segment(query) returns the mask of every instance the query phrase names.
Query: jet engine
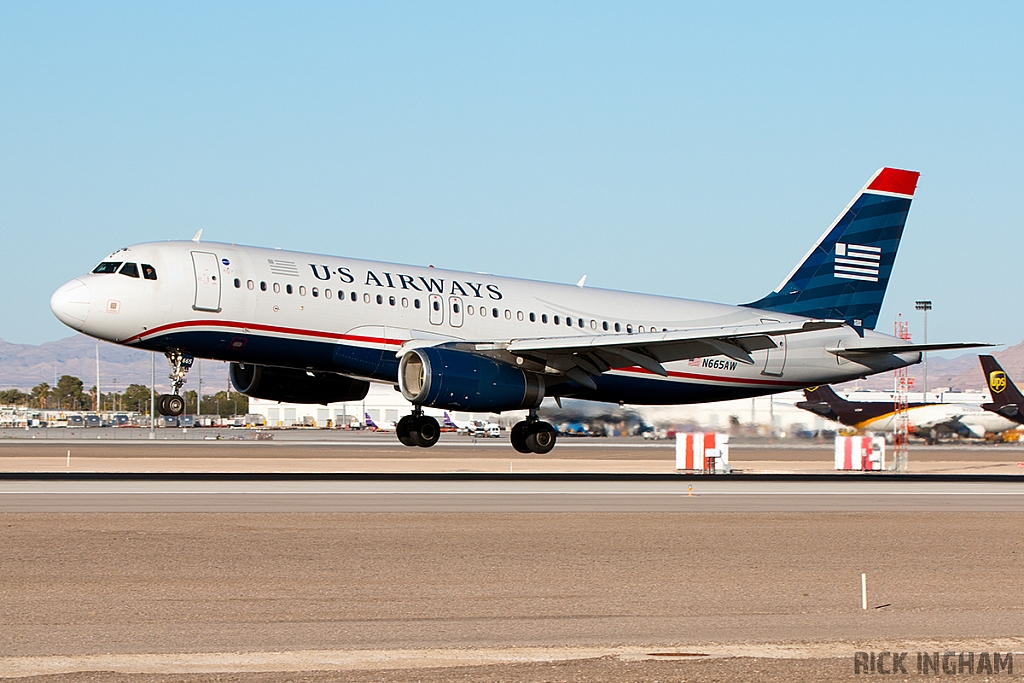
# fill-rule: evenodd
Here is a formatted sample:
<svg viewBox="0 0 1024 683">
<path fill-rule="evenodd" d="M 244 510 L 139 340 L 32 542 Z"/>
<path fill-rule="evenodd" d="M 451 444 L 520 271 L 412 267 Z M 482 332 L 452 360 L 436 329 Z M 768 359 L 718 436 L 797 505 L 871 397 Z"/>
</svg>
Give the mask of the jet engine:
<svg viewBox="0 0 1024 683">
<path fill-rule="evenodd" d="M 303 370 L 238 363 L 230 363 L 229 374 L 232 384 L 241 393 L 254 398 L 294 403 L 317 404 L 363 400 L 369 389 L 369 382 L 355 379 L 333 373 L 307 371 Z"/>
<path fill-rule="evenodd" d="M 456 350 L 427 347 L 411 350 L 402 356 L 399 366 L 399 387 L 404 397 L 412 403 L 437 408 L 474 412 L 497 412 L 538 407 L 544 395 L 544 384 L 540 378 L 513 366 L 471 353 Z"/>
</svg>

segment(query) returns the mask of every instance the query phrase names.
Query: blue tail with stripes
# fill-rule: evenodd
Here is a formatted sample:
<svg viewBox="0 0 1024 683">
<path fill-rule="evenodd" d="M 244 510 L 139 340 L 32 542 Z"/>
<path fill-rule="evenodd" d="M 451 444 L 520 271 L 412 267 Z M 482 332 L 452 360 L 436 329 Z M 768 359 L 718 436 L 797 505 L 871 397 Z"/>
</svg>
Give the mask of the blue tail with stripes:
<svg viewBox="0 0 1024 683">
<path fill-rule="evenodd" d="M 754 308 L 781 313 L 817 318 L 840 319 L 857 328 L 875 329 L 876 324 L 919 176 L 918 172 L 883 167 L 874 175 L 778 288 L 763 298 L 745 305 Z"/>
</svg>

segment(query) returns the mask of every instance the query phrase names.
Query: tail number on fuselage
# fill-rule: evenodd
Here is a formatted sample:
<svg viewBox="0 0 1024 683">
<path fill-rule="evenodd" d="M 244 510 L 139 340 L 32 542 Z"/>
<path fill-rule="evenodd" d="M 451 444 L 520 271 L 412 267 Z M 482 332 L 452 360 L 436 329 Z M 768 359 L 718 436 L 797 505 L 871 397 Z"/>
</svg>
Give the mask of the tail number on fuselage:
<svg viewBox="0 0 1024 683">
<path fill-rule="evenodd" d="M 735 371 L 738 364 L 736 361 L 732 361 L 715 358 L 702 358 L 701 368 L 718 369 L 731 371 Z"/>
</svg>

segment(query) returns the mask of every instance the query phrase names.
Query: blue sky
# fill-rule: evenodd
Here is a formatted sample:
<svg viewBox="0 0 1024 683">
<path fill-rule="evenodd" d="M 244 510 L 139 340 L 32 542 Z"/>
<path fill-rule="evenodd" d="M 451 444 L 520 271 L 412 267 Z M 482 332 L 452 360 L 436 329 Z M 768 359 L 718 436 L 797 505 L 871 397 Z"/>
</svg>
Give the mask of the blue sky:
<svg viewBox="0 0 1024 683">
<path fill-rule="evenodd" d="M 32 344 L 70 335 L 48 310 L 50 292 L 119 247 L 140 241 L 189 238 L 201 227 L 207 240 L 258 244 L 571 283 L 587 273 L 589 285 L 737 303 L 756 299 L 775 287 L 868 177 L 885 164 L 923 172 L 878 329 L 890 331 L 895 313 L 904 312 L 921 338 L 914 299 L 932 298 L 929 340 L 1022 341 L 1024 330 L 1017 312 L 1018 263 L 1024 246 L 1022 226 L 1024 63 L 1024 3 L 399 3 L 6 3 L 0 4 L 0 231 L 4 247 L 0 339 Z"/>
</svg>

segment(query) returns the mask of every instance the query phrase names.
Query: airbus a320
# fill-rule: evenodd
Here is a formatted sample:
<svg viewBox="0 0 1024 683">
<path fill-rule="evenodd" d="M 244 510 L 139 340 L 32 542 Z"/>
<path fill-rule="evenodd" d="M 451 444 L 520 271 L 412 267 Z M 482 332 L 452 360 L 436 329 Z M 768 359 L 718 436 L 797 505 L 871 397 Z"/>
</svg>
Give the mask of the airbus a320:
<svg viewBox="0 0 1024 683">
<path fill-rule="evenodd" d="M 361 400 L 372 381 L 396 384 L 414 408 L 395 425 L 398 439 L 409 447 L 430 447 L 438 441 L 441 426 L 422 407 L 474 412 L 527 411 L 527 417 L 511 429 L 511 445 L 519 452 L 548 453 L 556 443 L 555 429 L 536 415 L 544 397 L 636 404 L 683 404 L 743 398 L 844 381 L 917 363 L 922 351 L 978 346 L 974 344 L 912 344 L 874 331 L 919 176 L 916 172 L 883 167 L 875 173 L 775 290 L 749 304 L 731 305 L 454 271 L 194 240 L 145 243 L 113 251 L 90 273 L 73 279 L 52 294 L 51 310 L 67 326 L 103 340 L 165 354 L 171 365 L 172 393 L 160 396 L 159 412 L 174 415 L 184 411 L 181 389 L 195 356 L 229 362 L 233 386 L 248 396 L 288 402 L 319 403 Z"/>
</svg>

